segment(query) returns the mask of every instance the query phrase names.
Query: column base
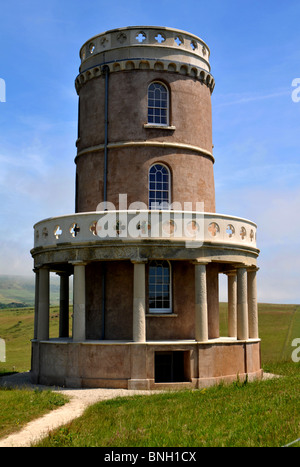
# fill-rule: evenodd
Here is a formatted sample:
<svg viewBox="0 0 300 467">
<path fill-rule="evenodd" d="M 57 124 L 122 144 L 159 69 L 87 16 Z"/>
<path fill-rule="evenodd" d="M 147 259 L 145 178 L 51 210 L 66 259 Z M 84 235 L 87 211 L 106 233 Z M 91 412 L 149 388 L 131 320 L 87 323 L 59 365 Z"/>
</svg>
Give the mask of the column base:
<svg viewBox="0 0 300 467">
<path fill-rule="evenodd" d="M 150 388 L 150 383 L 148 379 L 132 379 L 128 380 L 128 389 L 139 390 L 149 390 Z"/>
</svg>

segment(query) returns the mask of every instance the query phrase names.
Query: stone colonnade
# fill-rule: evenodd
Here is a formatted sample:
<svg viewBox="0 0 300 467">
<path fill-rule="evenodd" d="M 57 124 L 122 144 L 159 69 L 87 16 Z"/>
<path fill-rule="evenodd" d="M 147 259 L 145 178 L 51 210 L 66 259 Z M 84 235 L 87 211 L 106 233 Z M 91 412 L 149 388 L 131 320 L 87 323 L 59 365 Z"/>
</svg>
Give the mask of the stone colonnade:
<svg viewBox="0 0 300 467">
<path fill-rule="evenodd" d="M 228 277 L 228 336 L 239 340 L 258 339 L 258 320 L 256 274 L 258 268 L 241 266 L 226 273 Z M 145 268 L 146 260 L 133 260 L 134 270 L 133 305 L 133 342 L 146 342 L 146 295 Z M 47 266 L 33 270 L 36 274 L 35 329 L 34 338 L 38 340 L 49 340 L 49 278 L 50 270 Z M 195 340 L 199 342 L 205 342 L 209 340 L 208 329 L 208 318 L 206 272 L 206 262 L 195 261 L 195 320 Z M 86 337 L 85 322 L 85 262 L 73 262 L 74 271 L 73 318 L 73 342 L 85 341 Z M 68 337 L 69 279 L 69 272 L 60 272 L 60 314 L 59 337 Z"/>
</svg>

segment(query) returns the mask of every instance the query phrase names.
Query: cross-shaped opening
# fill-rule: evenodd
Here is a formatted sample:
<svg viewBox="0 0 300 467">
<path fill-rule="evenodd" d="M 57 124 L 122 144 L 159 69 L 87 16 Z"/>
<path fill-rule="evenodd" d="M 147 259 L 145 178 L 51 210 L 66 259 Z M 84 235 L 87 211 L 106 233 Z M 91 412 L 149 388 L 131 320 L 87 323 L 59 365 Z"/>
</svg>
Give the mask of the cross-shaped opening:
<svg viewBox="0 0 300 467">
<path fill-rule="evenodd" d="M 121 221 L 117 221 L 117 222 L 114 228 L 119 236 L 119 234 L 120 234 L 123 229 L 124 231 L 126 227 L 125 226 Z"/>
<path fill-rule="evenodd" d="M 161 43 L 165 41 L 166 40 L 164 36 L 162 34 L 158 33 L 156 37 L 155 35 L 155 40 L 159 43 Z"/>
<path fill-rule="evenodd" d="M 181 37 L 179 36 L 178 35 L 175 39 L 175 43 L 179 46 L 181 45 L 183 41 Z"/>
<path fill-rule="evenodd" d="M 246 230 L 243 226 L 242 228 L 241 226 L 240 235 L 242 239 L 243 241 L 246 236 Z"/>
<path fill-rule="evenodd" d="M 136 37 L 136 40 L 141 43 L 146 40 L 146 36 L 144 32 L 140 32 Z"/>
<path fill-rule="evenodd" d="M 94 221 L 90 226 L 89 230 L 90 230 L 95 237 L 97 234 L 97 221 Z"/>
<path fill-rule="evenodd" d="M 212 236 L 216 236 L 219 232 L 219 227 L 217 223 L 214 222 L 210 224 L 208 228 L 209 231 Z"/>
<path fill-rule="evenodd" d="M 163 231 L 167 234 L 172 235 L 176 230 L 176 225 L 174 221 L 173 220 L 169 220 L 169 221 L 164 222 L 163 227 Z"/>
<path fill-rule="evenodd" d="M 62 233 L 62 231 L 60 227 L 61 226 L 56 226 L 54 230 L 54 235 L 56 239 L 60 239 L 59 238 Z"/>
<path fill-rule="evenodd" d="M 72 237 L 76 237 L 77 235 L 80 231 L 80 229 L 77 223 L 74 223 L 70 228 L 70 232 L 72 236 Z"/>
<path fill-rule="evenodd" d="M 141 230 L 142 234 L 146 234 L 149 229 L 150 231 L 151 225 L 150 223 L 146 221 L 141 221 L 143 222 L 139 222 L 136 227 L 138 229 L 136 230 Z"/>
<path fill-rule="evenodd" d="M 229 224 L 226 229 L 226 232 L 230 238 L 234 235 L 235 231 L 234 227 L 230 224 Z"/>
<path fill-rule="evenodd" d="M 197 222 L 193 220 L 194 221 L 190 221 L 187 225 L 187 230 L 190 235 L 195 236 L 198 231 L 199 233 L 200 228 Z"/>
</svg>

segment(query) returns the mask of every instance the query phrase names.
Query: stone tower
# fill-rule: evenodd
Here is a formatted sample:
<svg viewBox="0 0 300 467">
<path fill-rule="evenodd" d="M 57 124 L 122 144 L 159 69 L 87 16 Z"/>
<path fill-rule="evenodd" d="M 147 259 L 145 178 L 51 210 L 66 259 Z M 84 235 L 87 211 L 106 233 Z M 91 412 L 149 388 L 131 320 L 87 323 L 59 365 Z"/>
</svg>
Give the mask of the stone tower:
<svg viewBox="0 0 300 467">
<path fill-rule="evenodd" d="M 157 27 L 129 27 L 107 31 L 88 40 L 80 50 L 81 65 L 75 83 L 79 99 L 78 131 L 76 163 L 76 189 L 75 214 L 43 220 L 35 225 L 35 243 L 32 252 L 36 277 L 36 305 L 35 334 L 32 343 L 32 373 L 34 381 L 46 384 L 60 384 L 77 387 L 116 387 L 145 389 L 176 386 L 201 387 L 222 380 L 231 380 L 238 376 L 261 377 L 260 346 L 258 335 L 256 290 L 256 262 L 259 251 L 256 246 L 256 225 L 248 220 L 215 213 L 215 197 L 213 169 L 211 99 L 215 83 L 210 71 L 208 46 L 196 36 L 179 30 Z M 60 321 L 59 336 L 49 338 L 49 271 L 58 273 L 61 279 Z M 225 338 L 220 332 L 218 281 L 219 273 L 228 275 L 228 314 Z M 69 325 L 69 275 L 73 275 L 73 305 L 72 326 Z"/>
</svg>

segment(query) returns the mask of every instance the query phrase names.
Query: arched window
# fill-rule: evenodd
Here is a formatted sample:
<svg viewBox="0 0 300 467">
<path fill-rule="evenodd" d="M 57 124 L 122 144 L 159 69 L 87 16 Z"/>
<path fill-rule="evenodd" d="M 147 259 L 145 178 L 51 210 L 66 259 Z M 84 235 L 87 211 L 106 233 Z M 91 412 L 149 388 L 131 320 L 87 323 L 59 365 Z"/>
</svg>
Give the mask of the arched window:
<svg viewBox="0 0 300 467">
<path fill-rule="evenodd" d="M 149 313 L 172 313 L 171 292 L 171 271 L 170 262 L 163 260 L 155 260 L 149 262 Z"/>
<path fill-rule="evenodd" d="M 159 82 L 152 82 L 148 88 L 148 124 L 151 124 L 163 126 L 169 126 L 169 95 L 168 88 L 163 84 Z"/>
<path fill-rule="evenodd" d="M 171 183 L 170 170 L 164 165 L 159 163 L 151 166 L 149 172 L 149 209 L 168 209 L 171 202 L 170 196 L 171 188 Z"/>
</svg>

